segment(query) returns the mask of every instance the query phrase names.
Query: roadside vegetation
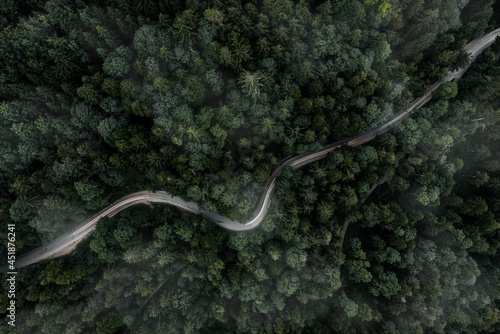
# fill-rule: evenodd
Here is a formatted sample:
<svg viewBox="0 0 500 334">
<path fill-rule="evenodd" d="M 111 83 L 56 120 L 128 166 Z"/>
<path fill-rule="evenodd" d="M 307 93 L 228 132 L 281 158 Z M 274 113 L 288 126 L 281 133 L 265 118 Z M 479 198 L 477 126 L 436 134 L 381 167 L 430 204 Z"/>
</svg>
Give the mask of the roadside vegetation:
<svg viewBox="0 0 500 334">
<path fill-rule="evenodd" d="M 285 157 L 319 149 L 323 145 L 363 133 L 400 112 L 449 71 L 466 66 L 468 57 L 463 48 L 468 42 L 500 26 L 500 4 L 492 0 L 243 1 L 107 1 L 5 1 L 0 7 L 0 221 L 16 224 L 16 256 L 48 242 L 68 226 L 81 221 L 122 196 L 139 190 L 163 190 L 242 222 L 251 217 L 270 173 Z M 203 218 L 165 205 L 137 206 L 100 221 L 96 230 L 72 255 L 21 269 L 17 278 L 17 333 L 225 333 L 229 332 L 378 333 L 492 333 L 500 331 L 500 205 L 500 45 L 498 41 L 480 55 L 461 80 L 441 85 L 430 102 L 392 130 L 361 146 L 333 151 L 324 159 L 297 170 L 286 168 L 278 179 L 267 218 L 255 232 L 229 233 Z M 0 310 L 6 310 L 7 296 L 0 295 Z M 342 239 L 342 229 L 346 219 L 351 223 Z M 361 202 L 375 184 L 376 188 L 361 206 Z M 5 247 L 1 248 L 1 259 L 7 259 Z M 5 227 L 0 236 L 7 241 Z M 0 330 L 9 330 L 3 321 Z"/>
</svg>

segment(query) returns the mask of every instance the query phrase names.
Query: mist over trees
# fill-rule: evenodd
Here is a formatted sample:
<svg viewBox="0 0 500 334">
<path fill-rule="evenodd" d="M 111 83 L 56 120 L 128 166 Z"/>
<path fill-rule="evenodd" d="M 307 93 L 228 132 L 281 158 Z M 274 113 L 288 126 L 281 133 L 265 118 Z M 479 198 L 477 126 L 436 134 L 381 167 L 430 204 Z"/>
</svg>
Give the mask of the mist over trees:
<svg viewBox="0 0 500 334">
<path fill-rule="evenodd" d="M 388 1 L 384 0 L 342 1 L 125 1 L 9 1 L 0 4 L 0 220 L 16 224 L 16 256 L 48 242 L 122 196 L 138 190 L 162 190 L 199 204 L 201 208 L 243 221 L 251 217 L 269 175 L 282 160 L 360 134 L 399 113 L 449 71 L 465 66 L 469 58 L 463 47 L 473 39 L 499 27 L 500 4 L 492 0 Z M 69 256 L 19 269 L 17 280 L 18 333 L 163 333 L 178 332 L 351 333 L 372 331 L 383 333 L 499 332 L 500 268 L 498 264 L 500 199 L 499 117 L 500 47 L 498 40 L 479 56 L 461 80 L 442 85 L 431 101 L 402 123 L 363 146 L 332 151 L 326 158 L 296 170 L 285 168 L 276 185 L 268 215 L 256 231 L 230 234 L 204 218 L 163 205 L 137 206 L 99 221 L 96 231 Z M 9 299 L 1 294 L 0 307 L 5 310 Z M 6 228 L 0 234 L 6 240 Z"/>
</svg>

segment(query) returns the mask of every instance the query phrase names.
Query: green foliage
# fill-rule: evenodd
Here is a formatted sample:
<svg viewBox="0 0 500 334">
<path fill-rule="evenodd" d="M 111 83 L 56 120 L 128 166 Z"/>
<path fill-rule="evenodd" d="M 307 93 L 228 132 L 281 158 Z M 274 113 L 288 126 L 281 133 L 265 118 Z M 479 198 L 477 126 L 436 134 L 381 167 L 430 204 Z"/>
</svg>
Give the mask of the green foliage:
<svg viewBox="0 0 500 334">
<path fill-rule="evenodd" d="M 172 25 L 173 31 L 174 36 L 178 38 L 181 44 L 185 45 L 189 45 L 193 42 L 192 39 L 195 34 L 196 36 L 195 28 L 196 20 L 195 13 L 191 9 L 187 9 L 176 17 Z"/>
<path fill-rule="evenodd" d="M 357 315 L 359 306 L 352 300 L 348 298 L 344 291 L 342 291 L 342 292 L 338 298 L 339 305 L 343 310 L 349 318 L 355 317 Z"/>
<path fill-rule="evenodd" d="M 109 314 L 111 315 L 105 315 L 102 319 L 97 322 L 96 332 L 99 334 L 109 334 L 116 333 L 117 329 L 121 327 L 122 325 L 122 321 L 120 320 L 118 315 L 114 314 Z"/>
<path fill-rule="evenodd" d="M 51 0 L 43 2 L 29 1 L 0 3 L 0 177 L 0 221 L 16 224 L 16 252 L 32 249 L 91 216 L 125 194 L 146 189 L 161 190 L 196 201 L 200 208 L 242 221 L 250 219 L 270 173 L 287 157 L 318 150 L 324 145 L 354 137 L 402 112 L 433 83 L 469 61 L 463 46 L 497 25 L 499 5 L 489 0 L 453 1 L 255 1 L 108 1 L 104 7 L 96 2 Z M 300 169 L 285 168 L 275 184 L 267 216 L 260 228 L 248 233 L 227 233 L 203 218 L 163 205 L 141 205 L 99 220 L 95 232 L 67 258 L 19 270 L 16 297 L 19 333 L 125 332 L 138 333 L 220 332 L 351 333 L 498 332 L 499 273 L 498 268 L 500 194 L 498 140 L 499 43 L 495 43 L 474 62 L 461 81 L 441 84 L 431 101 L 389 131 L 360 146 L 335 148 L 325 159 Z"/>
<path fill-rule="evenodd" d="M 98 184 L 89 180 L 85 181 L 79 181 L 75 182 L 74 187 L 77 192 L 85 202 L 89 202 L 96 198 L 104 192 L 98 185 Z"/>
<path fill-rule="evenodd" d="M 132 54 L 130 50 L 123 46 L 119 46 L 116 51 L 109 53 L 103 64 L 103 69 L 104 73 L 114 78 L 121 78 L 125 76 L 128 72 L 130 68 L 130 63 L 132 58 Z"/>
<path fill-rule="evenodd" d="M 254 101 L 260 96 L 261 88 L 264 85 L 260 82 L 262 79 L 262 75 L 259 73 L 251 73 L 245 70 L 240 77 L 239 81 L 246 95 L 251 97 Z"/>
<path fill-rule="evenodd" d="M 46 269 L 46 277 L 41 281 L 40 285 L 46 285 L 50 283 L 54 283 L 57 285 L 68 285 L 76 282 L 82 278 L 85 274 L 85 267 L 82 265 L 77 265 L 70 269 L 63 271 L 62 265 L 63 265 L 62 259 L 58 260 L 53 260 L 47 265 Z"/>
<path fill-rule="evenodd" d="M 374 281 L 370 288 L 370 292 L 376 297 L 381 295 L 389 299 L 397 294 L 400 290 L 400 286 L 397 278 L 394 272 L 386 272 L 388 273 L 383 273 L 378 276 Z"/>
<path fill-rule="evenodd" d="M 381 17 L 382 18 L 384 18 L 388 16 L 396 17 L 399 13 L 400 9 L 399 1 L 397 0 L 365 0 L 366 4 L 375 6 L 377 9 L 377 15 Z"/>
<path fill-rule="evenodd" d="M 284 274 L 280 279 L 278 282 L 276 287 L 279 292 L 288 297 L 292 296 L 297 290 L 299 288 L 300 284 L 299 278 L 296 274 L 292 272 L 293 273 Z"/>
<path fill-rule="evenodd" d="M 443 84 L 436 90 L 436 92 L 432 94 L 437 98 L 447 99 L 451 99 L 458 95 L 458 86 L 456 82 L 448 82 Z"/>
</svg>

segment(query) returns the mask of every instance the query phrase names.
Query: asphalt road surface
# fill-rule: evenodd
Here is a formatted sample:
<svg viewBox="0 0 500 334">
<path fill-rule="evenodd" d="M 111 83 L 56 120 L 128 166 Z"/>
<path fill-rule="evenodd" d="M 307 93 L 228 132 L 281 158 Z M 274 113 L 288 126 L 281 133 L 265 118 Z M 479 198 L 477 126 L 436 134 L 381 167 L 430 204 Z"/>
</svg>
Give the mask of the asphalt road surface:
<svg viewBox="0 0 500 334">
<path fill-rule="evenodd" d="M 165 203 L 201 215 L 227 230 L 240 232 L 253 229 L 260 225 L 267 213 L 270 203 L 270 197 L 276 184 L 276 180 L 286 165 L 294 168 L 298 168 L 323 158 L 330 152 L 344 145 L 355 147 L 370 141 L 378 135 L 388 131 L 391 126 L 399 123 L 430 100 L 434 91 L 443 83 L 452 80 L 458 80 L 469 67 L 470 63 L 466 67 L 449 73 L 442 81 L 431 86 L 429 92 L 414 101 L 409 108 L 392 119 L 356 137 L 340 141 L 326 146 L 316 152 L 302 154 L 284 161 L 271 175 L 265 187 L 264 192 L 254 213 L 254 218 L 245 223 L 234 221 L 219 214 L 200 209 L 196 203 L 188 202 L 162 191 L 155 192 L 147 191 L 136 192 L 123 197 L 85 221 L 73 230 L 57 238 L 50 243 L 22 255 L 16 259 L 16 268 L 21 268 L 37 262 L 66 255 L 76 248 L 76 245 L 95 230 L 97 222 L 103 217 L 111 217 L 128 207 L 142 203 Z M 486 48 L 491 45 L 500 32 L 499 28 L 469 43 L 465 48 L 470 55 L 471 63 Z M 0 269 L 1 273 L 7 271 L 6 264 Z"/>
</svg>

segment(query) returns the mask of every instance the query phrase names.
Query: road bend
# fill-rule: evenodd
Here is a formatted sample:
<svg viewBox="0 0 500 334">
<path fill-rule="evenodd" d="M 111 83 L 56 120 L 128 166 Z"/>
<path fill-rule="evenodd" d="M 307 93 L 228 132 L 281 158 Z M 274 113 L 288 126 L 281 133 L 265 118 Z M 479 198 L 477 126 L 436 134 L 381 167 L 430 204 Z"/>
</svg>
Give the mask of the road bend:
<svg viewBox="0 0 500 334">
<path fill-rule="evenodd" d="M 270 203 L 271 194 L 276 185 L 276 181 L 284 167 L 299 168 L 318 160 L 322 159 L 330 152 L 344 146 L 356 147 L 372 140 L 377 136 L 389 130 L 392 126 L 401 122 L 413 112 L 423 106 L 432 98 L 432 94 L 442 83 L 460 79 L 470 65 L 482 51 L 491 45 L 500 32 L 499 28 L 470 42 L 464 49 L 469 53 L 470 62 L 463 68 L 455 71 L 449 72 L 443 80 L 432 85 L 427 93 L 413 101 L 409 108 L 388 121 L 356 137 L 342 140 L 325 146 L 316 152 L 306 153 L 287 159 L 273 171 L 267 182 L 252 219 L 245 223 L 233 220 L 219 214 L 200 209 L 196 203 L 185 201 L 181 198 L 162 191 L 141 191 L 124 196 L 85 221 L 73 230 L 62 235 L 46 245 L 35 249 L 20 256 L 16 261 L 16 268 L 21 268 L 45 260 L 62 256 L 68 254 L 75 249 L 77 244 L 94 231 L 99 220 L 104 217 L 111 217 L 128 207 L 143 203 L 165 203 L 202 216 L 227 230 L 239 232 L 252 230 L 260 225 L 267 213 Z M 7 265 L 3 265 L 0 270 L 7 273 Z"/>
</svg>

